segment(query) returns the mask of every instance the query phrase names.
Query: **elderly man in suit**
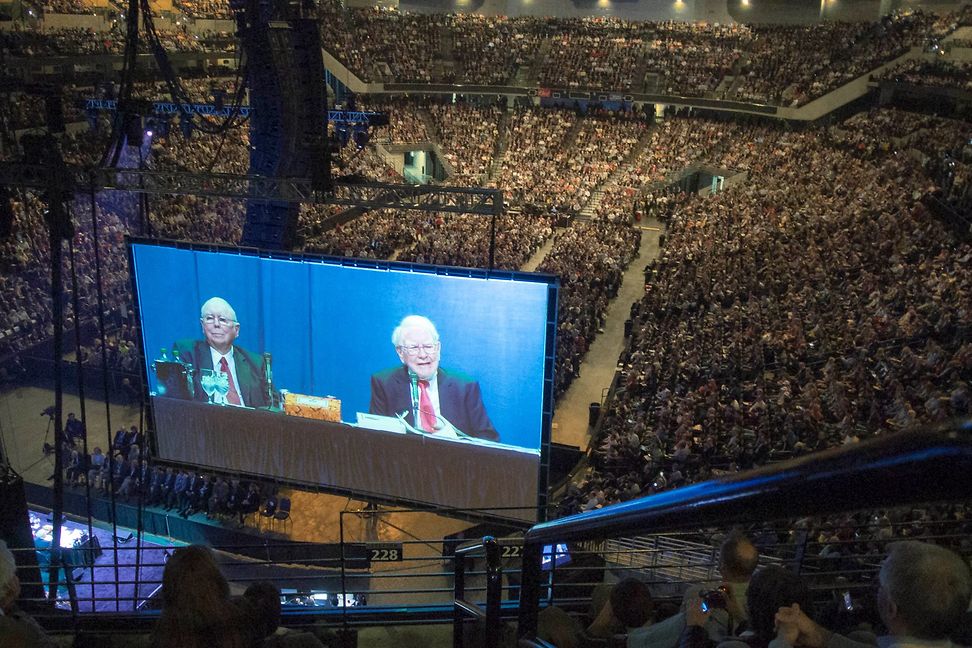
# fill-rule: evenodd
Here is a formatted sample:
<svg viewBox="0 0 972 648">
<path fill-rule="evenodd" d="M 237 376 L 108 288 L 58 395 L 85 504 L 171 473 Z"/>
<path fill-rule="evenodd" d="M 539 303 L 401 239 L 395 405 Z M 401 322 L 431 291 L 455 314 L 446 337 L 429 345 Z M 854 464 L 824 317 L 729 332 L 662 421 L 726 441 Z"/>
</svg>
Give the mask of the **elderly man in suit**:
<svg viewBox="0 0 972 648">
<path fill-rule="evenodd" d="M 219 297 L 212 297 L 203 304 L 200 313 L 200 324 L 205 340 L 179 340 L 172 345 L 181 362 L 193 364 L 194 370 L 195 400 L 207 401 L 207 397 L 200 382 L 200 370 L 206 369 L 210 370 L 217 369 L 229 375 L 229 390 L 225 398 L 230 405 L 253 407 L 269 407 L 269 388 L 266 381 L 262 358 L 235 344 L 240 331 L 240 325 L 235 311 L 227 301 Z"/>
<path fill-rule="evenodd" d="M 404 318 L 392 335 L 392 341 L 402 365 L 374 374 L 371 379 L 370 413 L 389 416 L 406 413 L 406 420 L 412 425 L 430 434 L 451 434 L 455 428 L 461 434 L 489 440 L 499 440 L 499 436 L 487 414 L 478 383 L 458 373 L 440 367 L 441 344 L 437 330 L 429 319 L 415 314 Z"/>
</svg>

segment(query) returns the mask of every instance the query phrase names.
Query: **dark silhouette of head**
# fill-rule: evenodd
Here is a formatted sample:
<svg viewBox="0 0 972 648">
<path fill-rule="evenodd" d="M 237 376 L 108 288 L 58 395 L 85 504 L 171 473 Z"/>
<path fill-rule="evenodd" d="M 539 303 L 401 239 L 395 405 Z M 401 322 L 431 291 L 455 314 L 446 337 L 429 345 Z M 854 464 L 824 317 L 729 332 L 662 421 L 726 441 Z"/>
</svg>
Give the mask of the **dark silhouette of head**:
<svg viewBox="0 0 972 648">
<path fill-rule="evenodd" d="M 720 546 L 720 572 L 723 580 L 733 582 L 745 582 L 749 580 L 757 567 L 759 556 L 758 550 L 742 532 L 734 530 L 727 537 Z"/>
<path fill-rule="evenodd" d="M 751 629 L 761 643 L 767 644 L 776 636 L 775 616 L 779 608 L 799 604 L 801 609 L 809 613 L 812 609 L 812 598 L 808 587 L 797 574 L 776 565 L 771 565 L 761 569 L 752 576 L 747 591 L 747 606 Z"/>
</svg>

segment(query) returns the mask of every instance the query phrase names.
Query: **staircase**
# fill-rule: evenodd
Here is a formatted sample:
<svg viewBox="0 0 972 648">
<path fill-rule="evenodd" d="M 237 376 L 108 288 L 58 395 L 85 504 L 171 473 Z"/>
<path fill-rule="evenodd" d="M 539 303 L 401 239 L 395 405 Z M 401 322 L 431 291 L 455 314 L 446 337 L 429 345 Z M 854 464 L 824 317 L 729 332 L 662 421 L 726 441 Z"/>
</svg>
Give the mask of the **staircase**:
<svg viewBox="0 0 972 648">
<path fill-rule="evenodd" d="M 646 94 L 661 94 L 663 89 L 661 88 L 662 82 L 662 76 L 656 72 L 645 72 L 644 79 L 642 88 L 642 92 Z"/>
<path fill-rule="evenodd" d="M 584 121 L 578 118 L 562 139 L 559 148 L 563 151 L 571 151 L 573 148 L 577 138 L 578 134 L 582 127 Z"/>
<path fill-rule="evenodd" d="M 589 220 L 595 217 L 606 189 L 616 184 L 621 177 L 630 173 L 635 163 L 648 147 L 650 143 L 652 129 L 648 129 L 642 136 L 625 159 L 611 175 L 595 188 L 589 200 L 579 212 L 578 219 Z"/>
<path fill-rule="evenodd" d="M 717 98 L 723 98 L 734 83 L 736 78 L 735 76 L 725 75 L 713 92 L 713 96 Z"/>
<path fill-rule="evenodd" d="M 434 119 L 429 111 L 425 108 L 418 108 L 417 113 L 425 127 L 430 141 L 441 146 L 441 142 L 439 137 L 439 133 Z"/>
<path fill-rule="evenodd" d="M 578 220 L 592 220 L 596 214 L 604 193 L 603 189 L 597 187 L 593 192 L 590 198 L 578 214 Z M 607 187 L 607 181 L 602 185 Z"/>
<path fill-rule="evenodd" d="M 644 56 L 639 56 L 638 61 L 634 69 L 631 77 L 632 85 L 632 92 L 644 92 L 644 82 L 648 72 L 647 63 Z"/>
<path fill-rule="evenodd" d="M 447 26 L 441 26 L 438 33 L 439 44 L 438 51 L 434 54 L 433 73 L 433 79 L 436 80 L 448 81 L 457 77 L 457 69 L 461 67 L 455 59 L 455 36 L 453 31 Z"/>
<path fill-rule="evenodd" d="M 539 76 L 542 63 L 545 59 L 550 48 L 550 42 L 547 38 L 541 41 L 539 47 L 529 62 L 524 65 L 519 67 L 517 71 L 517 78 L 523 78 L 525 87 L 530 87 L 539 85 Z"/>
<path fill-rule="evenodd" d="M 726 90 L 722 97 L 723 99 L 731 100 L 736 97 L 736 95 L 745 85 L 746 75 L 738 75 L 733 78 L 733 82 Z"/>
<path fill-rule="evenodd" d="M 529 63 L 522 65 L 518 66 L 514 75 L 510 82 L 511 85 L 517 87 L 532 87 L 537 85 L 535 64 Z"/>
<path fill-rule="evenodd" d="M 506 154 L 508 142 L 510 115 L 510 111 L 503 111 L 498 122 L 498 129 L 499 135 L 495 146 L 492 160 L 490 164 L 484 184 L 491 182 L 497 177 L 503 166 L 503 162 Z"/>
</svg>

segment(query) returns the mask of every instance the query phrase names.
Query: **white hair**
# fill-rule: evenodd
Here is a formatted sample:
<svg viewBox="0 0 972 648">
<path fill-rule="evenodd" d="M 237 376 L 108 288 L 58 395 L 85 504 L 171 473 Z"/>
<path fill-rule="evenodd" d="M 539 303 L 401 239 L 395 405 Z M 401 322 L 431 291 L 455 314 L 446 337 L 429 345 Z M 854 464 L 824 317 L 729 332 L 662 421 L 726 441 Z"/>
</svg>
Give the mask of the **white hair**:
<svg viewBox="0 0 972 648">
<path fill-rule="evenodd" d="M 402 319 L 398 326 L 394 330 L 392 334 L 392 343 L 396 348 L 401 346 L 405 333 L 409 330 L 418 328 L 430 331 L 435 341 L 439 341 L 439 335 L 434 324 L 428 318 L 418 315 L 409 315 Z"/>
<path fill-rule="evenodd" d="M 200 311 L 200 317 L 205 319 L 207 312 L 212 309 L 217 308 L 225 311 L 230 315 L 233 320 L 238 322 L 236 313 L 232 306 L 224 299 L 215 295 L 202 304 Z"/>
<path fill-rule="evenodd" d="M 16 564 L 14 556 L 4 540 L 0 539 L 0 600 L 2 600 L 9 590 L 16 577 Z"/>
</svg>

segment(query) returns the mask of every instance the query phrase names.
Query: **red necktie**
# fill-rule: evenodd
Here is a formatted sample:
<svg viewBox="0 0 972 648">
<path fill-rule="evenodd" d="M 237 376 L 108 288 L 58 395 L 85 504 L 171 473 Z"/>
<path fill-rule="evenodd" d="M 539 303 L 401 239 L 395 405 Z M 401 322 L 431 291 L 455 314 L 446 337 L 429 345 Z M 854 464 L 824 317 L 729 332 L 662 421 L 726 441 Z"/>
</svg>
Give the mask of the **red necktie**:
<svg viewBox="0 0 972 648">
<path fill-rule="evenodd" d="M 425 380 L 418 380 L 420 391 L 420 402 L 419 400 L 421 425 L 422 429 L 427 432 L 434 433 L 436 429 L 436 417 L 430 395 L 428 389 L 429 385 L 429 381 Z"/>
<path fill-rule="evenodd" d="M 232 373 L 230 371 L 226 357 L 224 356 L 220 358 L 220 370 L 228 375 L 229 385 L 229 389 L 227 395 L 227 399 L 230 404 L 237 405 L 241 405 L 241 400 L 234 381 Z"/>
</svg>

